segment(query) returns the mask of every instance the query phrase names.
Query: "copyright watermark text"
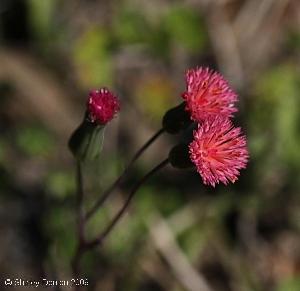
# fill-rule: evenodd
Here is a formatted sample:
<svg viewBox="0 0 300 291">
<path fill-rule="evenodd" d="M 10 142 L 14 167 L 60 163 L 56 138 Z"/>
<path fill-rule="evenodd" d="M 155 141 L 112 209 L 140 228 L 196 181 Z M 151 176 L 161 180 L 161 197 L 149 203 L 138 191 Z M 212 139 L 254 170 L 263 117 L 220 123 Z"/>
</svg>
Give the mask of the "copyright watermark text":
<svg viewBox="0 0 300 291">
<path fill-rule="evenodd" d="M 37 280 L 26 279 L 16 278 L 6 278 L 1 282 L 4 286 L 9 287 L 14 287 L 21 286 L 31 288 L 45 287 L 45 288 L 49 287 L 58 286 L 71 286 L 69 287 L 76 286 L 88 286 L 89 284 L 88 279 L 84 278 L 73 278 L 69 280 L 51 280 L 44 278 Z"/>
</svg>

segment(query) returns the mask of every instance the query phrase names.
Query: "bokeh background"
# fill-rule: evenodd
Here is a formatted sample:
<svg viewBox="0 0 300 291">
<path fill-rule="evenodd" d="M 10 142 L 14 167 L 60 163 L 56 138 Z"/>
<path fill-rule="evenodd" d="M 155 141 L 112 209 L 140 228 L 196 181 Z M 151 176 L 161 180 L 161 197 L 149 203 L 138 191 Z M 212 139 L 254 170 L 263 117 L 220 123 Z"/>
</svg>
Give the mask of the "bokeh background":
<svg viewBox="0 0 300 291">
<path fill-rule="evenodd" d="M 140 190 L 129 211 L 102 248 L 87 254 L 83 262 L 83 277 L 89 279 L 89 290 L 152 291 L 174 290 L 203 291 L 203 283 L 212 291 L 300 291 L 300 283 L 300 73 L 300 3 L 296 0 L 120 0 L 105 1 L 97 0 L 0 0 L 0 7 L 0 234 L 0 278 L 58 278 L 62 280 L 71 278 L 70 262 L 76 243 L 74 217 L 75 184 L 73 159 L 67 148 L 68 137 L 83 118 L 88 90 L 106 85 L 121 98 L 122 112 L 106 129 L 103 153 L 98 161 L 85 167 L 86 208 L 90 205 L 124 168 L 130 157 L 145 141 L 161 127 L 161 118 L 165 111 L 181 102 L 180 94 L 185 90 L 184 73 L 186 69 L 198 66 L 209 66 L 223 73 L 240 96 L 239 111 L 235 123 L 241 125 L 247 135 L 251 158 L 247 169 L 242 172 L 238 183 L 228 186 L 204 187 L 199 175 L 192 171 L 179 171 L 168 167 L 154 177 Z M 164 158 L 178 137 L 164 135 L 138 162 L 125 183 L 88 225 L 89 238 L 99 232 L 122 204 L 133 182 Z M 8 290 L 25 290 L 17 287 Z"/>
</svg>

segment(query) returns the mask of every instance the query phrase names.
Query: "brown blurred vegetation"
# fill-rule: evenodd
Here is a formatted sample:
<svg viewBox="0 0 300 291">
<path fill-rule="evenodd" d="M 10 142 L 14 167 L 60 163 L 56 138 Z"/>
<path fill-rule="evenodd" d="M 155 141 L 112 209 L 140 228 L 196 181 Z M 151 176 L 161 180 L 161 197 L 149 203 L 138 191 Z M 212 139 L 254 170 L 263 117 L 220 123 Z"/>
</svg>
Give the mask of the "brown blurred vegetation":
<svg viewBox="0 0 300 291">
<path fill-rule="evenodd" d="M 180 94 L 184 89 L 184 73 L 187 68 L 206 65 L 221 71 L 240 95 L 238 122 L 247 134 L 251 157 L 249 165 L 236 184 L 212 189 L 203 186 L 200 177 L 194 172 L 182 172 L 168 168 L 149 181 L 138 194 L 128 214 L 114 231 L 103 248 L 90 253 L 83 262 L 84 276 L 90 279 L 89 290 L 119 290 L 258 291 L 300 291 L 300 146 L 300 3 L 296 0 L 187 0 L 180 1 L 160 0 L 147 1 L 143 0 L 103 1 L 99 0 L 0 0 L 0 215 L 0 278 L 49 278 L 69 279 L 71 275 L 69 262 L 75 247 L 74 226 L 74 162 L 67 148 L 67 140 L 82 118 L 88 90 L 106 85 L 121 98 L 122 112 L 107 128 L 104 149 L 99 161 L 85 168 L 87 208 L 108 184 L 121 172 L 129 158 L 148 137 L 161 127 L 161 116 L 169 108 L 181 102 Z M 89 225 L 89 236 L 97 233 L 120 206 L 132 182 L 166 156 L 176 137 L 164 136 L 139 162 L 126 183 Z"/>
</svg>

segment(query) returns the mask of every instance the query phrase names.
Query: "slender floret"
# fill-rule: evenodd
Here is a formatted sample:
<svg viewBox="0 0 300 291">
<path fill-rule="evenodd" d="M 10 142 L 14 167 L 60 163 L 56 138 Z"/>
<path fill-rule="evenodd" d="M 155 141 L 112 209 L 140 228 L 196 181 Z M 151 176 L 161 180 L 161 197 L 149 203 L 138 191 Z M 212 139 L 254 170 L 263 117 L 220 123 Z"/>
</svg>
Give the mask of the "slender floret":
<svg viewBox="0 0 300 291">
<path fill-rule="evenodd" d="M 194 131 L 194 140 L 190 143 L 189 148 L 190 157 L 197 169 L 203 180 L 204 184 L 214 186 L 220 182 L 224 183 L 226 186 L 229 181 L 233 183 L 238 179 L 239 174 L 239 170 L 245 168 L 249 157 L 248 151 L 246 145 L 246 137 L 242 135 L 240 127 L 235 128 L 229 119 L 218 116 L 220 117 L 206 119 L 203 123 L 198 125 L 198 129 Z"/>
<path fill-rule="evenodd" d="M 102 88 L 98 90 L 94 90 L 90 91 L 89 96 L 87 103 L 87 109 L 90 121 L 97 123 L 101 125 L 104 125 L 111 120 L 120 109 L 120 104 L 118 98 L 106 88 Z"/>
<path fill-rule="evenodd" d="M 201 68 L 191 69 L 186 72 L 186 91 L 181 95 L 186 102 L 186 110 L 189 111 L 192 120 L 199 122 L 201 122 L 209 117 L 214 116 L 232 117 L 233 113 L 237 111 L 234 104 L 237 100 L 237 95 L 230 87 L 228 83 L 221 74 L 207 68 L 199 67 Z"/>
</svg>

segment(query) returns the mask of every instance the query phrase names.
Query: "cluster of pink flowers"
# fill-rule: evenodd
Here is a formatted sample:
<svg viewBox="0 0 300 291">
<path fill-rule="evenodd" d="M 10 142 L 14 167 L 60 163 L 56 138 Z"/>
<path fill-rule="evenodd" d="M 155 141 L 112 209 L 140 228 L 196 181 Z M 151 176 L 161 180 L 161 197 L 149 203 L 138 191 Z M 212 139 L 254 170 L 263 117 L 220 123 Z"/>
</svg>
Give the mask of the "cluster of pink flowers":
<svg viewBox="0 0 300 291">
<path fill-rule="evenodd" d="M 193 140 L 189 145 L 189 156 L 201 176 L 204 183 L 213 186 L 221 182 L 225 184 L 229 182 L 233 183 L 237 180 L 240 170 L 246 167 L 249 156 L 246 144 L 246 137 L 242 133 L 240 127 L 235 128 L 230 119 L 237 110 L 234 104 L 238 101 L 238 96 L 230 87 L 228 83 L 221 74 L 210 69 L 202 67 L 186 71 L 186 91 L 181 95 L 185 102 L 185 109 L 189 114 L 192 121 L 198 123 L 198 127 L 193 133 Z M 120 109 L 119 101 L 117 97 L 105 88 L 91 91 L 87 102 L 87 108 L 89 119 L 92 123 L 104 125 L 111 120 Z"/>
<path fill-rule="evenodd" d="M 236 181 L 239 174 L 239 170 L 246 167 L 249 156 L 246 144 L 246 138 L 241 132 L 241 128 L 235 128 L 230 119 L 237 110 L 235 103 L 237 100 L 237 94 L 232 90 L 227 82 L 222 75 L 207 68 L 199 68 L 186 71 L 186 76 L 187 90 L 181 95 L 186 102 L 186 109 L 190 114 L 192 120 L 198 122 L 198 129 L 194 131 L 193 135 L 194 139 L 189 145 L 190 159 L 195 165 L 205 184 L 209 184 L 214 186 L 220 182 L 225 184 Z"/>
</svg>

